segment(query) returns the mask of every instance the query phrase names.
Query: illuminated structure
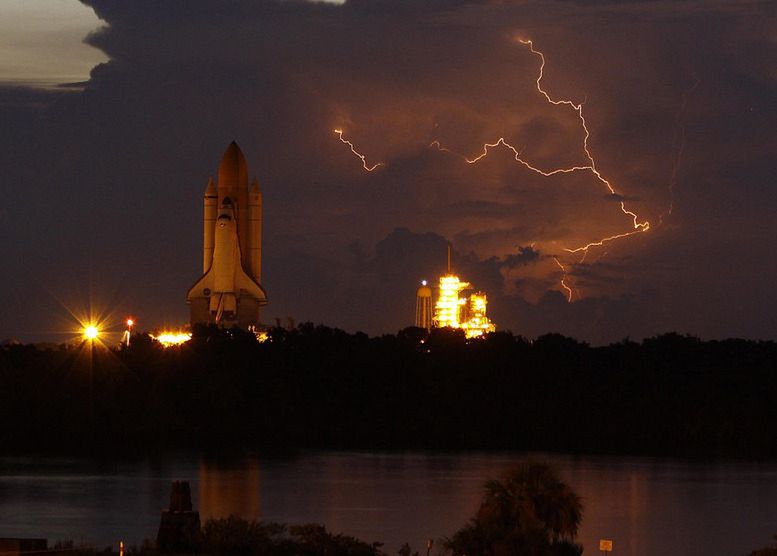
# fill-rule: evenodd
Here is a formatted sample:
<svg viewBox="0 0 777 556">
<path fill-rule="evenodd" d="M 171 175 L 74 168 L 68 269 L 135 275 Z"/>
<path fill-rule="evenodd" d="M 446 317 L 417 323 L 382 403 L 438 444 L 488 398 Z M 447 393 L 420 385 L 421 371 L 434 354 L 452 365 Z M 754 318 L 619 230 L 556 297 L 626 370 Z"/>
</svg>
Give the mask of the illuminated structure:
<svg viewBox="0 0 777 556">
<path fill-rule="evenodd" d="M 466 337 L 471 338 L 478 337 L 495 330 L 495 325 L 487 318 L 487 297 L 485 293 L 479 292 L 472 293 L 468 298 L 461 295 L 463 291 L 470 288 L 470 284 L 462 281 L 451 271 L 451 250 L 449 245 L 448 250 L 448 262 L 447 273 L 439 278 L 439 292 L 435 307 L 433 323 L 434 327 L 448 327 L 464 330 Z"/>
<path fill-rule="evenodd" d="M 461 326 L 469 338 L 481 336 L 487 333 L 495 331 L 495 325 L 487 318 L 487 295 L 483 292 L 475 292 L 470 295 L 465 316 Z"/>
<path fill-rule="evenodd" d="M 437 301 L 435 305 L 435 313 L 434 322 L 437 327 L 442 327 L 461 328 L 461 321 L 460 316 L 462 311 L 462 307 L 466 304 L 466 298 L 460 297 L 460 292 L 469 286 L 468 283 L 460 281 L 458 276 L 451 274 L 450 269 L 447 274 L 439 278 L 439 293 Z"/>
<path fill-rule="evenodd" d="M 165 347 L 180 345 L 189 341 L 192 337 L 191 333 L 180 331 L 162 331 L 155 335 L 150 333 L 150 336 L 157 341 Z"/>
<path fill-rule="evenodd" d="M 129 348 L 132 334 L 132 329 L 135 323 L 131 317 L 125 320 L 126 328 L 122 336 L 121 342 L 120 342 L 122 346 Z"/>
<path fill-rule="evenodd" d="M 418 288 L 416 298 L 416 307 L 415 326 L 419 328 L 423 328 L 430 332 L 432 325 L 432 289 L 427 285 L 427 281 L 423 279 L 421 287 Z"/>
<path fill-rule="evenodd" d="M 234 140 L 223 154 L 218 171 L 218 183 L 214 185 L 212 177 L 207 186 L 204 197 L 203 275 L 188 292 L 187 299 L 191 309 L 190 323 L 214 323 L 220 326 L 229 327 L 237 326 L 246 329 L 255 329 L 260 321 L 260 307 L 267 303 L 266 294 L 261 284 L 262 197 L 258 182 L 255 178 L 249 191 L 245 157 Z"/>
</svg>

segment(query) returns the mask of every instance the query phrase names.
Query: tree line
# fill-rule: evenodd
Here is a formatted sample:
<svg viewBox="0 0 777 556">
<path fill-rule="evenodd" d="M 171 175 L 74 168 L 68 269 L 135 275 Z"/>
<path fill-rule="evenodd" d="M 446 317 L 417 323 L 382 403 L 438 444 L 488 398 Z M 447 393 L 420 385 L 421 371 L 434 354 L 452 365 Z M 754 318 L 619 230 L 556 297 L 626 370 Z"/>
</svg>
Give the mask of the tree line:
<svg viewBox="0 0 777 556">
<path fill-rule="evenodd" d="M 274 328 L 263 343 L 244 331 L 195 326 L 191 342 L 166 349 L 146 334 L 135 335 L 129 348 L 108 349 L 87 343 L 44 350 L 23 344 L 0 348 L 0 442 L 3 452 L 38 451 L 147 453 L 170 450 L 254 451 L 308 449 L 548 450 L 575 453 L 645 454 L 690 457 L 770 457 L 777 454 L 777 343 L 741 340 L 705 341 L 689 336 L 668 334 L 636 342 L 628 340 L 597 348 L 554 333 L 532 340 L 501 331 L 477 340 L 468 340 L 458 331 L 409 329 L 377 337 L 304 323 L 293 329 Z"/>
</svg>

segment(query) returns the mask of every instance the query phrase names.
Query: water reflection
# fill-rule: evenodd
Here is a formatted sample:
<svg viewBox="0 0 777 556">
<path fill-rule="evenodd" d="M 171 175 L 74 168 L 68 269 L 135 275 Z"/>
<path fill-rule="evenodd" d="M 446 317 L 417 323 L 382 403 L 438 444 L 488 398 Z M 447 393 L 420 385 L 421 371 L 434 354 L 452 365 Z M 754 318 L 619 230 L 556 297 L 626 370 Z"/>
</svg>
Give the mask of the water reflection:
<svg viewBox="0 0 777 556">
<path fill-rule="evenodd" d="M 507 467 L 523 458 L 520 454 L 446 454 L 312 453 L 294 459 L 223 462 L 185 458 L 144 463 L 97 464 L 76 460 L 0 459 L 0 536 L 46 537 L 50 539 L 90 540 L 99 548 L 123 538 L 130 545 L 155 536 L 161 509 L 167 505 L 171 480 L 190 479 L 195 504 L 204 519 L 235 514 L 248 518 L 290 523 L 323 522 L 331 531 L 354 535 L 368 542 L 383 541 L 391 553 L 407 540 L 416 550 L 424 547 L 427 539 L 451 535 L 475 513 L 485 479 L 500 476 Z M 744 554 L 769 542 L 777 529 L 777 464 L 692 463 L 642 458 L 604 458 L 551 455 L 534 457 L 557 464 L 562 476 L 583 499 L 584 513 L 580 539 L 589 555 L 595 553 L 599 538 L 614 539 L 616 555 L 631 556 L 661 554 L 706 556 Z"/>
<path fill-rule="evenodd" d="M 261 500 L 259 463 L 255 460 L 227 463 L 209 462 L 202 460 L 199 465 L 198 481 L 199 507 L 202 522 L 212 518 L 224 518 L 234 515 L 243 517 L 247 519 L 261 520 Z"/>
</svg>

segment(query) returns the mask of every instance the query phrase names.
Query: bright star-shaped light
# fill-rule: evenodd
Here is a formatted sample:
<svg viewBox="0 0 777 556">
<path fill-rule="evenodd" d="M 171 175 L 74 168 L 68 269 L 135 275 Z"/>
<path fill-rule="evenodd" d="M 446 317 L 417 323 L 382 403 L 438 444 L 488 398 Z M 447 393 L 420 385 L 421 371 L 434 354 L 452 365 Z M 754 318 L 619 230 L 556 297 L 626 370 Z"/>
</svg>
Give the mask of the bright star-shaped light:
<svg viewBox="0 0 777 556">
<path fill-rule="evenodd" d="M 83 335 L 86 340 L 92 341 L 98 338 L 99 334 L 98 328 L 94 325 L 87 325 L 83 331 Z"/>
</svg>

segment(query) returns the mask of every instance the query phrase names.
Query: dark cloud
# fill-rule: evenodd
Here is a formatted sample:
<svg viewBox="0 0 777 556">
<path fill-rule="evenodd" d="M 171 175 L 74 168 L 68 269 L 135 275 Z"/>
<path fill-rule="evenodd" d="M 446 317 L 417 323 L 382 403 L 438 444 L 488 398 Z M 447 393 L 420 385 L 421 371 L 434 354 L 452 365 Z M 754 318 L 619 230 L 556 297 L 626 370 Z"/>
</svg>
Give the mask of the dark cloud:
<svg viewBox="0 0 777 556">
<path fill-rule="evenodd" d="M 492 2 L 352 0 L 343 5 L 273 0 L 88 1 L 106 25 L 86 39 L 111 58 L 94 69 L 83 90 L 44 91 L 0 88 L 0 166 L 4 175 L 0 254 L 5 264 L 0 337 L 30 335 L 48 328 L 60 302 L 25 302 L 56 297 L 75 305 L 84 283 L 119 293 L 114 310 L 135 312 L 148 324 L 185 322 L 187 313 L 182 296 L 199 271 L 201 194 L 226 144 L 236 138 L 265 191 L 265 283 L 271 300 L 266 316 L 293 316 L 371 332 L 390 331 L 410 323 L 415 285 L 443 269 L 447 240 L 453 240 L 461 275 L 489 293 L 496 323 L 528 335 L 554 330 L 597 341 L 674 329 L 714 336 L 773 337 L 776 296 L 771 289 L 777 267 L 764 253 L 775 247 L 770 221 L 777 204 L 774 181 L 777 68 L 777 26 L 771 2 Z M 529 36 L 546 55 L 543 85 L 552 97 L 582 102 L 598 170 L 615 186 L 615 196 L 588 171 L 544 177 L 517 163 L 511 150 L 496 146 L 476 165 L 466 162 L 502 136 L 538 169 L 586 164 L 581 123 L 570 107 L 549 105 L 535 88 L 540 59 L 515 40 Z M 613 201 L 621 201 L 652 224 L 652 231 L 592 249 L 585 257 L 565 250 L 630 230 L 633 222 Z M 379 170 L 369 174 L 331 131 L 339 127 Z M 574 288 L 574 304 L 566 303 L 560 279 Z"/>
<path fill-rule="evenodd" d="M 507 255 L 504 261 L 504 265 L 508 267 L 522 266 L 540 260 L 540 253 L 531 246 L 521 246 L 516 254 Z"/>
</svg>

